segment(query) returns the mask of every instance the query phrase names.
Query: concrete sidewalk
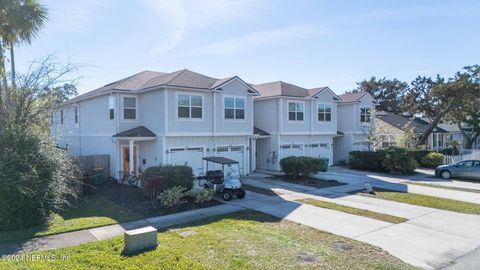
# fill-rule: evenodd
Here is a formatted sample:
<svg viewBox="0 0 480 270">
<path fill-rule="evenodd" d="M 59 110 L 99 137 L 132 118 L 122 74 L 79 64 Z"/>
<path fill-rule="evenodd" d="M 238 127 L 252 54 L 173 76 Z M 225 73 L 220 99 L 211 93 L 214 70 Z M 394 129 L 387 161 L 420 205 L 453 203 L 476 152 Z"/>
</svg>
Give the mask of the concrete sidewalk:
<svg viewBox="0 0 480 270">
<path fill-rule="evenodd" d="M 299 185 L 268 179 L 262 179 L 258 177 L 245 179 L 245 183 L 253 186 L 270 189 L 278 193 L 281 200 L 272 201 L 268 206 L 257 205 L 254 209 L 272 215 L 290 220 L 322 230 L 347 237 L 378 246 L 405 261 L 413 265 L 427 269 L 435 269 L 446 265 L 460 257 L 471 252 L 480 246 L 480 216 L 463 214 L 425 207 L 338 192 L 352 187 L 358 188 L 358 184 L 323 189 L 307 190 L 302 191 Z M 407 218 L 407 223 L 393 224 L 308 205 L 303 205 L 295 201 L 304 198 L 311 198 L 333 202 L 344 205 L 392 215 Z"/>
<path fill-rule="evenodd" d="M 319 173 L 314 177 L 323 180 L 334 180 L 348 184 L 348 187 L 343 187 L 345 189 L 351 189 L 355 187 L 362 189 L 365 183 L 369 183 L 373 186 L 404 192 L 414 193 L 449 199 L 457 200 L 467 202 L 476 203 L 480 203 L 480 193 L 445 189 L 415 185 L 408 185 L 405 181 L 415 181 L 412 179 L 408 179 L 408 177 L 398 176 L 393 176 L 388 174 L 382 173 L 366 172 L 346 169 L 345 167 L 340 169 L 333 169 L 332 171 Z M 477 184 L 468 182 L 463 185 L 456 181 L 452 186 L 468 188 Z M 341 187 L 337 187 L 339 191 L 343 188 Z M 480 186 L 475 186 L 475 189 L 480 188 Z M 349 173 L 349 171 L 353 171 L 355 173 Z M 442 182 L 436 182 L 440 184 Z"/>
<path fill-rule="evenodd" d="M 14 254 L 42 250 L 47 250 L 78 245 L 89 242 L 108 239 L 114 237 L 123 235 L 126 230 L 130 230 L 148 226 L 152 226 L 158 229 L 162 229 L 171 226 L 190 222 L 208 217 L 235 212 L 246 209 L 235 205 L 224 204 L 222 205 L 199 209 L 168 215 L 156 217 L 130 222 L 82 230 L 35 238 L 27 240 L 0 244 L 0 255 Z"/>
</svg>

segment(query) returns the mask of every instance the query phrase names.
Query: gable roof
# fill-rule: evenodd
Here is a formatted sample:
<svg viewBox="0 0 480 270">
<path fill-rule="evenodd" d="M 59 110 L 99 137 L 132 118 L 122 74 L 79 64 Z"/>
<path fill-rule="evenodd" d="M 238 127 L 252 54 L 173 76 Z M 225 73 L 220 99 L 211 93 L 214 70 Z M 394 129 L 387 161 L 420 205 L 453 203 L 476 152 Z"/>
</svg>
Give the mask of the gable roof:
<svg viewBox="0 0 480 270">
<path fill-rule="evenodd" d="M 154 133 L 150 130 L 143 126 L 139 126 L 122 132 L 116 134 L 112 136 L 116 138 L 118 137 L 122 138 L 131 137 L 156 137 L 156 134 Z"/>
<path fill-rule="evenodd" d="M 375 117 L 401 130 L 406 131 L 410 128 L 413 128 L 413 133 L 423 133 L 428 127 L 429 123 L 421 118 L 417 117 L 406 116 L 389 112 L 381 112 L 375 115 L 377 116 Z M 439 133 L 447 133 L 449 132 L 437 126 L 434 130 L 434 132 Z"/>
<path fill-rule="evenodd" d="M 163 87 L 167 86 L 178 87 L 182 87 L 196 89 L 215 90 L 220 86 L 232 80 L 237 79 L 241 81 L 248 88 L 250 93 L 258 93 L 253 87 L 236 76 L 220 79 L 214 78 L 198 73 L 186 69 L 182 69 L 171 73 L 158 72 L 154 71 L 143 71 L 128 77 L 106 85 L 94 90 L 70 99 L 67 103 L 70 103 L 106 93 L 115 90 L 119 91 L 132 92 L 149 89 L 157 87 Z"/>
<path fill-rule="evenodd" d="M 340 97 L 342 102 L 356 102 L 360 100 L 361 98 L 367 94 L 367 92 L 359 92 L 357 93 L 348 93 L 340 95 L 338 96 Z"/>
<path fill-rule="evenodd" d="M 341 100 L 340 97 L 327 86 L 323 86 L 325 87 L 321 87 L 310 89 L 308 90 L 311 97 L 314 97 L 318 95 L 323 92 L 328 91 L 335 97 L 332 99 L 340 101 Z"/>
<path fill-rule="evenodd" d="M 261 95 L 261 97 L 281 96 L 302 97 L 309 97 L 310 95 L 308 89 L 288 83 L 281 81 L 276 81 L 260 84 L 254 85 L 254 87 Z"/>
</svg>

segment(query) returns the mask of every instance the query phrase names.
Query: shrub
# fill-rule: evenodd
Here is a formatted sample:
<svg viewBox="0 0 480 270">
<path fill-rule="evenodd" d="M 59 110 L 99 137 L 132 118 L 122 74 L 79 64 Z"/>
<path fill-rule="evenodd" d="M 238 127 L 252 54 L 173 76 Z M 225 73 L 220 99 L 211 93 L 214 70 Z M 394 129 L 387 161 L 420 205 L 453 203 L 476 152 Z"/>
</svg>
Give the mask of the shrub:
<svg viewBox="0 0 480 270">
<path fill-rule="evenodd" d="M 178 204 L 183 201 L 186 196 L 189 194 L 185 191 L 187 191 L 184 187 L 178 186 L 174 186 L 176 187 L 169 188 L 160 193 L 157 198 L 158 198 L 162 205 L 168 208 L 170 208 Z"/>
<path fill-rule="evenodd" d="M 328 159 L 323 159 L 311 157 L 306 157 L 302 156 L 300 157 L 296 157 L 290 156 L 292 157 L 283 158 L 280 162 L 281 169 L 285 173 L 287 177 L 294 179 L 301 177 L 308 177 L 313 174 L 315 174 L 322 170 L 325 171 L 328 166 Z"/>
<path fill-rule="evenodd" d="M 383 163 L 386 154 L 384 150 L 380 150 L 375 152 L 371 151 L 354 151 L 350 152 L 348 163 L 351 168 L 356 169 L 374 171 L 384 171 L 385 169 Z"/>
<path fill-rule="evenodd" d="M 164 190 L 178 186 L 183 187 L 188 190 L 192 189 L 193 185 L 193 173 L 192 168 L 188 166 L 178 165 L 164 165 L 158 166 L 150 167 L 146 169 L 141 178 L 142 182 L 142 186 L 149 186 L 149 179 L 155 179 L 156 176 L 163 176 L 162 183 L 157 183 L 158 191 L 164 191 Z"/>
<path fill-rule="evenodd" d="M 447 148 L 439 150 L 438 152 L 444 155 L 459 155 L 459 151 L 457 147 L 452 147 L 454 148 Z"/>
<path fill-rule="evenodd" d="M 417 163 L 417 164 L 421 166 L 425 166 L 422 161 L 424 157 L 433 152 L 435 152 L 431 150 L 417 149 L 411 149 L 413 150 L 408 150 L 408 155 L 412 157 Z"/>
<path fill-rule="evenodd" d="M 413 173 L 417 166 L 417 164 L 414 158 L 408 154 L 407 150 L 403 148 L 393 147 L 389 147 L 386 151 L 385 159 L 383 165 L 386 171 L 393 174 L 409 174 Z"/>
<path fill-rule="evenodd" d="M 212 200 L 215 193 L 213 190 L 209 189 L 201 189 L 203 190 L 194 191 L 196 190 L 191 190 L 189 195 L 193 202 L 198 204 Z"/>
<path fill-rule="evenodd" d="M 443 154 L 435 152 L 431 152 L 422 158 L 422 165 L 426 167 L 433 168 L 435 168 L 443 164 L 444 162 L 445 157 Z"/>
<path fill-rule="evenodd" d="M 68 203 L 69 198 L 76 196 L 74 188 L 78 175 L 78 169 L 64 150 L 58 149 L 47 135 L 31 130 L 10 125 L 10 126 L 0 126 L 0 230 L 13 230 L 38 225 L 45 221 L 48 216 Z"/>
</svg>

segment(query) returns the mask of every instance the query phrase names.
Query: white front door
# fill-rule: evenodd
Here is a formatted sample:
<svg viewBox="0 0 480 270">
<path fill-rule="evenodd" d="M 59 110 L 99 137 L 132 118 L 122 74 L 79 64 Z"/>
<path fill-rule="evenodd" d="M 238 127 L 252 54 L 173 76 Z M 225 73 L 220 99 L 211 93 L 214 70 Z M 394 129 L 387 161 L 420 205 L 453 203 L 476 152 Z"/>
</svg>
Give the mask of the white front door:
<svg viewBox="0 0 480 270">
<path fill-rule="evenodd" d="M 169 152 L 169 163 L 175 165 L 184 165 L 192 167 L 193 172 L 197 177 L 201 172 L 202 174 L 204 169 L 203 166 L 204 162 L 202 158 L 203 158 L 203 148 L 201 147 L 188 148 L 171 148 Z"/>
</svg>

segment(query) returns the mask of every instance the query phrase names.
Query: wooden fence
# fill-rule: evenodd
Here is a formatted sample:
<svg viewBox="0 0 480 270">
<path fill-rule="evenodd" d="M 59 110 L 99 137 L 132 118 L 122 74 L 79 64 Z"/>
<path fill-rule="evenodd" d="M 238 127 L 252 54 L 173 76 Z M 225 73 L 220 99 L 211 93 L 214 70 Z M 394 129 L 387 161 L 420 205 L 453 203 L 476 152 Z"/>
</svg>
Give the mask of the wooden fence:
<svg viewBox="0 0 480 270">
<path fill-rule="evenodd" d="M 110 175 L 110 156 L 108 155 L 89 155 L 87 156 L 81 156 L 73 157 L 73 158 L 79 167 L 79 168 L 82 173 L 83 174 L 87 174 L 91 173 L 93 168 L 102 168 L 104 171 L 104 180 L 108 180 L 107 179 Z"/>
<path fill-rule="evenodd" d="M 466 154 L 458 155 L 446 155 L 444 160 L 444 164 L 452 164 L 457 163 L 464 160 L 476 159 L 480 159 L 480 151 L 478 150 L 473 150 Z"/>
</svg>

